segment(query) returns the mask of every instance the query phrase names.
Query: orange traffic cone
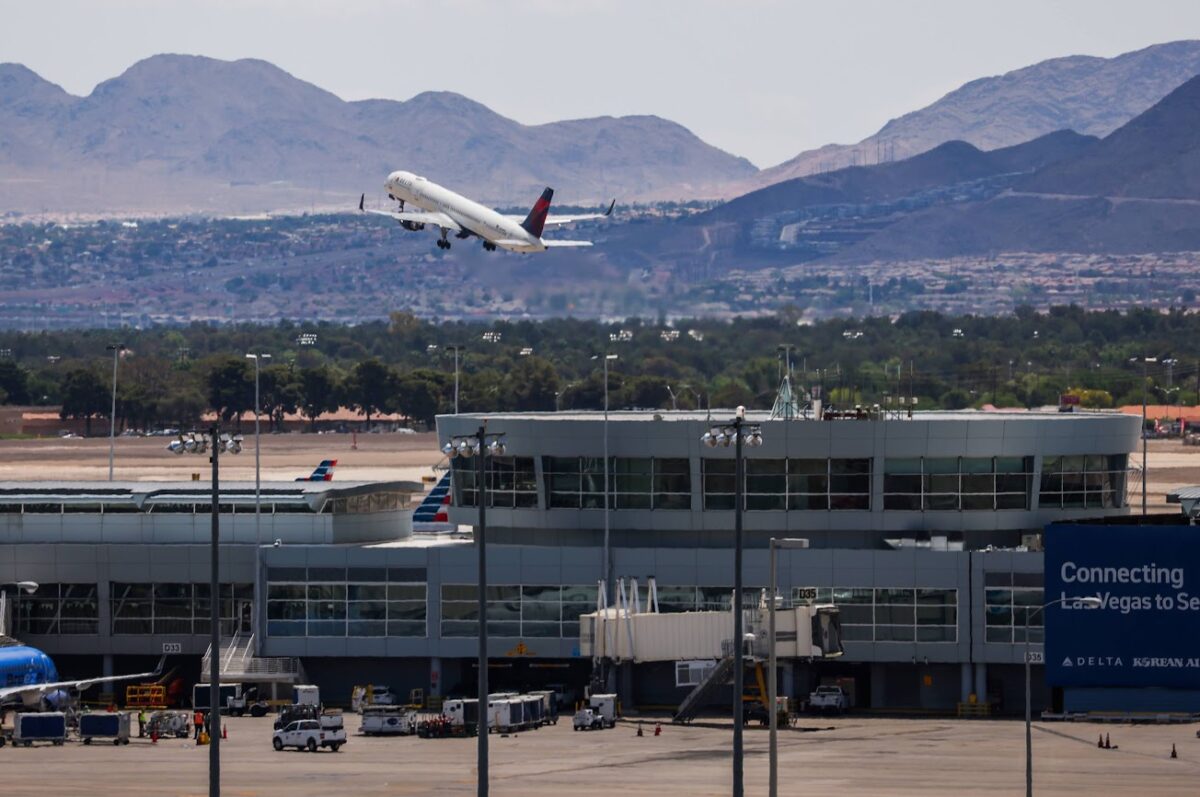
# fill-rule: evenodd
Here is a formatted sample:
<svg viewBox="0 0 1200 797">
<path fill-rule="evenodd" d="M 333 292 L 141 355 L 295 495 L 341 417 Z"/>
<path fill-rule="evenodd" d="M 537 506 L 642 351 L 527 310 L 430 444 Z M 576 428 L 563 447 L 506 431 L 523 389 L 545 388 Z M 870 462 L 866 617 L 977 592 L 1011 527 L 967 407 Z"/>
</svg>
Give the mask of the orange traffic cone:
<svg viewBox="0 0 1200 797">
<path fill-rule="evenodd" d="M 1104 748 L 1104 738 L 1103 734 L 1099 734 L 1098 739 L 1097 746 L 1100 750 Z"/>
<path fill-rule="evenodd" d="M 1170 757 L 1172 759 L 1177 759 L 1178 757 L 1175 745 L 1173 742 Z"/>
<path fill-rule="evenodd" d="M 158 740 L 158 735 L 157 731 L 155 731 L 151 733 L 151 738 L 152 744 L 156 744 Z"/>
<path fill-rule="evenodd" d="M 223 740 L 228 738 L 228 725 L 222 725 L 222 729 L 221 737 Z"/>
<path fill-rule="evenodd" d="M 1111 749 L 1111 745 L 1110 738 L 1109 734 L 1105 733 L 1105 740 L 1104 749 Z"/>
<path fill-rule="evenodd" d="M 661 723 L 656 723 L 656 726 L 654 734 L 656 737 L 661 736 L 662 732 L 662 728 Z"/>
</svg>

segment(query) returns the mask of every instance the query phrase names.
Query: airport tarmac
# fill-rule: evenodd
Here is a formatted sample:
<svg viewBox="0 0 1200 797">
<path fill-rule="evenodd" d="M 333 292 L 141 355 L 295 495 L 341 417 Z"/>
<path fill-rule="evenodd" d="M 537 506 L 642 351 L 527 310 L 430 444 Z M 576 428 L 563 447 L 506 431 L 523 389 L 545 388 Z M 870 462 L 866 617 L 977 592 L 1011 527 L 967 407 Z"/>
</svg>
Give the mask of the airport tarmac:
<svg viewBox="0 0 1200 797">
<path fill-rule="evenodd" d="M 1024 725 L 1016 720 L 910 719 L 805 718 L 798 729 L 781 729 L 779 743 L 780 795 L 879 797 L 883 795 L 1013 795 L 1024 789 Z M 490 739 L 491 794 L 532 797 L 605 795 L 720 795 L 729 794 L 731 731 L 729 724 L 664 725 L 661 737 L 653 736 L 653 720 L 645 724 L 645 737 L 636 737 L 636 721 L 625 720 L 612 730 L 575 733 L 566 717 L 556 726 Z M 270 797 L 420 795 L 474 795 L 476 739 L 365 738 L 354 734 L 338 753 L 275 752 L 271 746 L 271 719 L 230 718 L 228 739 L 222 742 L 222 794 L 232 797 Z M 1195 795 L 1200 774 L 1200 744 L 1195 725 L 1131 725 L 1078 723 L 1037 723 L 1034 730 L 1035 788 L 1038 795 Z M 157 743 L 135 739 L 127 746 L 69 744 L 64 747 L 4 748 L 0 751 L 0 779 L 7 795 L 207 795 L 208 748 L 181 739 Z M 746 731 L 746 794 L 767 793 L 767 731 L 753 726 Z M 1119 749 L 1097 750 L 1096 738 L 1106 732 Z M 347 731 L 357 730 L 358 717 L 347 715 Z M 1177 746 L 1179 759 L 1169 759 L 1172 742 Z"/>
</svg>

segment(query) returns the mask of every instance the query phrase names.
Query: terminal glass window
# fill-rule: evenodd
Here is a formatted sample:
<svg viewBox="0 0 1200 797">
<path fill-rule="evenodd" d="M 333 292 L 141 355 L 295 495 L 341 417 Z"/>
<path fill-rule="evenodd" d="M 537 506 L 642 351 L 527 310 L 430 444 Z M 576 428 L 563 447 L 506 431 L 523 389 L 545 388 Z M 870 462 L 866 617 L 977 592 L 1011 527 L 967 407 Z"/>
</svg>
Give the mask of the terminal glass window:
<svg viewBox="0 0 1200 797">
<path fill-rule="evenodd" d="M 649 458 L 621 458 L 613 458 L 614 504 L 615 509 L 650 509 L 652 505 L 652 498 L 654 491 L 654 481 L 653 460 Z"/>
<path fill-rule="evenodd" d="M 620 509 L 690 509 L 691 496 L 690 467 L 687 458 L 610 458 L 609 474 L 613 493 L 610 506 Z M 576 457 L 548 457 L 543 457 L 543 475 L 549 508 L 604 509 L 604 458 Z"/>
<path fill-rule="evenodd" d="M 52 584 L 42 583 L 32 595 L 21 593 L 15 596 L 15 610 L 18 635 L 81 634 L 97 634 L 99 622 L 97 588 L 96 584 Z M 14 600 L 14 595 L 9 593 L 10 600 Z"/>
<path fill-rule="evenodd" d="M 1106 508 L 1119 508 L 1125 504 L 1124 496 L 1127 455 L 1080 455 L 1049 457 L 1043 459 L 1039 505 L 1044 508 L 1089 509 Z"/>
<path fill-rule="evenodd" d="M 817 603 L 831 602 L 838 606 L 844 638 L 850 641 L 879 642 L 957 642 L 957 590 L 952 588 L 900 588 L 835 587 L 831 589 L 817 589 Z"/>
<path fill-rule="evenodd" d="M 205 635 L 210 633 L 210 592 L 208 583 L 134 583 L 110 582 L 111 634 L 160 635 Z M 248 583 L 220 584 L 219 611 L 222 635 L 231 636 L 248 624 L 253 604 L 253 585 Z"/>
<path fill-rule="evenodd" d="M 596 611 L 597 589 L 596 585 L 490 585 L 487 589 L 486 609 L 489 635 L 512 638 L 576 638 L 579 634 L 579 616 Z M 442 599 L 441 636 L 446 637 L 475 637 L 478 633 L 478 586 L 471 584 L 442 584 Z"/>
<path fill-rule="evenodd" d="M 1044 592 L 1042 586 L 1031 586 L 1035 581 L 1040 584 L 1041 574 L 986 573 L 985 580 L 986 641 L 991 643 L 1012 644 L 1025 644 L 1027 633 L 1029 643 L 1040 644 L 1044 641 L 1042 606 L 1044 602 Z"/>
<path fill-rule="evenodd" d="M 504 457 L 488 456 L 487 461 L 487 488 L 488 506 L 511 508 L 537 508 L 537 488 L 533 457 Z M 465 459 L 456 457 L 451 460 L 453 469 L 452 477 L 456 506 L 477 506 L 477 467 L 475 458 Z"/>
<path fill-rule="evenodd" d="M 750 511 L 793 510 L 849 510 L 870 508 L 871 476 L 871 459 L 762 459 L 748 458 L 745 462 L 744 484 L 745 490 L 745 509 Z M 705 459 L 701 459 L 704 494 L 704 509 L 709 510 L 733 510 L 735 501 L 735 461 L 731 459 Z"/>
<path fill-rule="evenodd" d="M 1010 509 L 1028 509 L 1031 459 L 1020 457 L 988 457 L 982 458 L 952 457 L 948 458 L 903 458 L 886 460 L 884 476 L 884 509 L 916 511 L 964 511 Z"/>
<path fill-rule="evenodd" d="M 268 572 L 267 599 L 268 634 L 274 636 L 346 637 L 426 637 L 426 588 L 424 568 L 339 567 L 334 568 L 271 568 Z"/>
</svg>

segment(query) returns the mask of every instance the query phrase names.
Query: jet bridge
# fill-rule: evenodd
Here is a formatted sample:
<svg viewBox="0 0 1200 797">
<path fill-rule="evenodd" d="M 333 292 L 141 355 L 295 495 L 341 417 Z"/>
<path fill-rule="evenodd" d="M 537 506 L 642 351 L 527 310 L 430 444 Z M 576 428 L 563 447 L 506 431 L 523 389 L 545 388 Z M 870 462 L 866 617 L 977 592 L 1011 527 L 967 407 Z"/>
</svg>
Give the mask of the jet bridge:
<svg viewBox="0 0 1200 797">
<path fill-rule="evenodd" d="M 627 591 L 625 580 L 618 582 L 616 606 L 606 606 L 605 591 L 601 583 L 597 611 L 580 616 L 580 653 L 597 661 L 608 660 L 617 663 L 708 659 L 719 660 L 732 655 L 734 616 L 731 611 L 659 612 L 655 582 L 651 578 L 647 591 L 647 607 L 641 608 L 637 579 L 631 579 Z M 776 613 L 775 654 L 778 659 L 822 659 L 843 655 L 838 608 L 832 605 L 816 604 L 781 606 L 777 597 Z M 757 607 L 743 609 L 744 657 L 748 660 L 765 660 L 769 655 L 769 613 L 765 590 Z"/>
</svg>

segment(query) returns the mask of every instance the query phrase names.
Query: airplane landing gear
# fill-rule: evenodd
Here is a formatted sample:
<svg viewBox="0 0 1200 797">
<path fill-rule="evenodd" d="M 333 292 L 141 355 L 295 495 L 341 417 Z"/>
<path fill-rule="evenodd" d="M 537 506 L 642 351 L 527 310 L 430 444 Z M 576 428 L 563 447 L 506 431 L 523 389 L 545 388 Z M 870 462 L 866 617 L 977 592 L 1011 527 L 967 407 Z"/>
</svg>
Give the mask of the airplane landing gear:
<svg viewBox="0 0 1200 797">
<path fill-rule="evenodd" d="M 437 240 L 437 246 L 442 249 L 446 249 L 447 250 L 451 248 L 451 242 L 445 239 L 446 238 L 442 238 Z"/>
<path fill-rule="evenodd" d="M 495 251 L 497 247 L 496 248 L 496 244 L 489 241 L 483 241 L 483 247 L 485 251 Z"/>
</svg>

